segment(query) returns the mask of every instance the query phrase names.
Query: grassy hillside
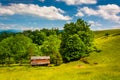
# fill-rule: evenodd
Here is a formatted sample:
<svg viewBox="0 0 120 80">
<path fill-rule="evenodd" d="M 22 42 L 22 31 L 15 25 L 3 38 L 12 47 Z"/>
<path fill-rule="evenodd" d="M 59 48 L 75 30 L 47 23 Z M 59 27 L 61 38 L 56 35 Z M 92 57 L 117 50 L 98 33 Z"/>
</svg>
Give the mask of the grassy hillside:
<svg viewBox="0 0 120 80">
<path fill-rule="evenodd" d="M 95 52 L 91 54 L 90 58 L 89 56 L 90 62 L 91 60 L 96 61 L 94 60 L 99 61 L 102 63 L 114 61 L 119 62 L 120 54 L 120 29 L 116 30 L 108 30 L 95 32 L 95 38 L 96 36 L 95 41 L 95 45 L 98 46 L 96 47 L 102 51 L 99 53 L 95 53 Z M 104 35 L 106 32 L 110 34 L 111 35 L 107 36 Z M 102 59 L 99 59 L 100 58 Z M 119 61 L 116 61 L 117 60 Z"/>
<path fill-rule="evenodd" d="M 45 67 L 40 67 L 22 66 L 18 66 L 4 67 L 0 67 L 0 80 L 120 80 L 120 30 L 107 30 L 103 31 L 99 31 L 95 32 L 95 44 L 99 50 L 100 48 L 101 50 L 101 52 L 97 53 L 96 52 L 92 53 L 91 54 L 87 59 L 88 60 L 90 64 L 85 64 L 80 61 L 71 62 L 66 64 L 62 64 L 61 66 Z M 104 35 L 106 32 L 109 33 L 109 36 L 106 36 Z"/>
<path fill-rule="evenodd" d="M 104 72 L 108 77 L 109 75 L 108 80 L 118 80 L 120 79 L 119 75 L 120 77 L 120 29 L 116 30 L 108 30 L 95 32 L 95 45 L 98 46 L 96 47 L 102 51 L 99 53 L 97 53 L 95 52 L 90 55 L 91 56 L 87 58 L 88 60 L 91 64 L 98 63 L 98 64 L 100 67 L 102 72 Z M 109 33 L 109 36 L 106 36 L 104 35 L 106 32 Z M 107 80 L 107 76 L 106 79 L 104 80 Z M 112 76 L 111 78 L 109 77 Z M 108 70 L 108 74 L 107 72 Z"/>
<path fill-rule="evenodd" d="M 115 35 L 119 34 L 120 36 L 120 29 L 113 29 L 111 30 L 104 30 L 98 31 L 94 31 L 95 35 L 95 39 L 96 38 L 104 37 L 107 32 L 109 35 Z"/>
</svg>

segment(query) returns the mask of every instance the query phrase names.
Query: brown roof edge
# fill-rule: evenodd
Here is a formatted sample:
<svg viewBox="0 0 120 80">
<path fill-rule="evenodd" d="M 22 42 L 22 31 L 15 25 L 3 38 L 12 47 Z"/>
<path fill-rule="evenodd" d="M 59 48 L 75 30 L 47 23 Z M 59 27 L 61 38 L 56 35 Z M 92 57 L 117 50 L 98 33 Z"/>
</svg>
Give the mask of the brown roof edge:
<svg viewBox="0 0 120 80">
<path fill-rule="evenodd" d="M 42 59 L 50 59 L 50 56 L 31 56 L 31 60 Z"/>
</svg>

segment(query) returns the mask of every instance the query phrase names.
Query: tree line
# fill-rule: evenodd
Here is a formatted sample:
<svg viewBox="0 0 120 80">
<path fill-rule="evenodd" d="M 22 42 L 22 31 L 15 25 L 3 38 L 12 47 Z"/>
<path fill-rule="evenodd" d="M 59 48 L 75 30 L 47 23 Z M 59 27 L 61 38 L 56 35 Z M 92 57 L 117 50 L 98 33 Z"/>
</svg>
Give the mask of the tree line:
<svg viewBox="0 0 120 80">
<path fill-rule="evenodd" d="M 94 52 L 93 37 L 94 37 L 93 34 L 92 30 L 90 30 L 90 26 L 88 23 L 81 19 L 78 19 L 75 23 L 73 22 L 65 24 L 63 30 L 60 30 L 56 28 L 48 29 L 34 30 L 36 31 L 29 30 L 17 33 L 4 33 L 0 34 L 0 64 L 5 65 L 5 64 L 7 65 L 19 63 L 20 65 L 24 63 L 29 63 L 30 61 L 30 57 L 33 56 L 50 56 L 51 62 L 52 63 L 56 65 L 59 65 L 63 63 L 64 62 L 68 62 L 72 61 L 77 60 L 84 57 L 89 56 L 89 55 L 93 50 Z"/>
</svg>

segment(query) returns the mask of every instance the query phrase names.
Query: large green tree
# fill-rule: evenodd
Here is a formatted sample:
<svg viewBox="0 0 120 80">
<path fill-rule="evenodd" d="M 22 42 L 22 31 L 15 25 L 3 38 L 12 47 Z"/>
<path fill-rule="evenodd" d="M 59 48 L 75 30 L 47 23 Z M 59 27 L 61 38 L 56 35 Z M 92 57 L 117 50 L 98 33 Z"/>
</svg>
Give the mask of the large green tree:
<svg viewBox="0 0 120 80">
<path fill-rule="evenodd" d="M 11 58 L 13 55 L 11 48 L 12 46 L 13 37 L 9 37 L 5 39 L 3 39 L 0 43 L 0 57 L 2 60 L 0 61 L 7 63 L 5 64 L 10 65 L 11 61 Z"/>
<path fill-rule="evenodd" d="M 11 48 L 14 55 L 14 58 L 17 62 L 18 60 L 21 66 L 23 60 L 28 58 L 29 56 L 28 50 L 30 47 L 31 44 L 32 46 L 32 40 L 29 38 L 23 35 L 16 35 L 13 39 L 12 44 L 13 42 L 13 44 Z"/>
<path fill-rule="evenodd" d="M 9 38 L 3 39 L 0 43 L 0 56 L 2 64 L 3 62 L 7 62 L 5 63 L 9 64 L 11 63 L 11 59 L 15 61 L 13 62 L 19 62 L 21 65 L 23 60 L 27 60 L 30 55 L 29 56 L 30 52 L 27 50 L 31 50 L 31 51 L 33 50 L 29 47 L 33 44 L 31 39 L 23 35 L 19 34 L 18 35 L 11 37 L 7 37 Z"/>
<path fill-rule="evenodd" d="M 62 38 L 61 47 L 60 51 L 63 57 L 63 59 L 65 62 L 79 59 L 82 57 L 88 56 L 89 54 L 93 49 L 93 34 L 91 30 L 90 29 L 90 25 L 88 23 L 81 19 L 78 19 L 77 22 L 73 23 L 73 22 L 65 24 L 64 29 L 64 33 L 63 31 Z"/>
</svg>

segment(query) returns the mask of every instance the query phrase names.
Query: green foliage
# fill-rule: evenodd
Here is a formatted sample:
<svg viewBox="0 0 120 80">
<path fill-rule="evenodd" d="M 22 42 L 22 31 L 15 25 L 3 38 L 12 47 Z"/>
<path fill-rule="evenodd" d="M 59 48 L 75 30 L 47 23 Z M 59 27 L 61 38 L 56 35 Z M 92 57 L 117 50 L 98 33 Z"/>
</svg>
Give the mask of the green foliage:
<svg viewBox="0 0 120 80">
<path fill-rule="evenodd" d="M 44 28 L 41 30 L 40 31 L 45 33 L 46 35 L 47 36 L 59 34 L 59 30 L 55 28 L 54 30 L 54 28 L 50 29 L 46 29 Z"/>
<path fill-rule="evenodd" d="M 0 64 L 5 64 L 5 60 L 6 56 L 5 52 L 2 51 L 5 50 L 6 51 L 1 42 L 0 43 Z"/>
<path fill-rule="evenodd" d="M 28 58 L 29 54 L 28 52 L 27 52 L 29 47 L 32 43 L 32 40 L 29 38 L 22 35 L 17 35 L 13 37 L 9 37 L 5 39 L 0 42 L 0 52 L 2 59 L 8 60 L 5 62 L 9 62 L 7 64 L 11 63 L 10 62 L 11 57 L 13 60 L 14 58 L 14 62 L 19 62 L 21 65 L 23 60 Z"/>
<path fill-rule="evenodd" d="M 53 53 L 51 56 L 51 62 L 55 64 L 55 66 L 57 66 L 61 65 L 63 61 L 62 62 L 62 57 L 60 53 L 59 52 L 57 53 Z"/>
<path fill-rule="evenodd" d="M 27 59 L 27 58 L 29 54 L 30 53 L 27 53 L 29 47 L 32 43 L 32 40 L 29 38 L 22 35 L 16 35 L 13 39 L 12 43 L 13 43 L 12 47 L 11 47 L 13 54 L 14 52 L 14 57 L 15 61 L 19 61 L 20 64 L 22 64 L 23 59 Z"/>
<path fill-rule="evenodd" d="M 16 35 L 14 34 L 16 33 L 8 32 L 1 32 L 0 35 L 0 41 L 1 41 L 6 38 L 12 36 Z"/>
<path fill-rule="evenodd" d="M 40 49 L 38 45 L 33 43 L 33 44 L 30 45 L 28 49 L 28 52 L 30 56 L 41 56 L 42 54 Z"/>
<path fill-rule="evenodd" d="M 65 48 L 63 53 L 64 53 L 66 54 L 62 54 L 63 58 L 64 58 L 68 61 L 71 61 L 80 59 L 80 57 L 82 57 L 85 53 L 85 46 L 83 42 L 79 37 L 76 33 L 75 35 L 71 35 L 70 38 L 69 36 L 65 46 L 67 48 Z"/>
<path fill-rule="evenodd" d="M 11 43 L 13 40 L 12 41 L 13 37 L 9 37 L 5 39 L 3 39 L 0 43 L 0 52 L 1 56 L 0 56 L 2 60 L 1 60 L 4 64 L 4 62 L 8 65 L 10 65 L 11 61 L 10 63 L 11 58 L 13 55 L 11 48 L 12 47 L 12 43 Z"/>
<path fill-rule="evenodd" d="M 43 54 L 44 55 L 52 57 L 49 59 L 51 59 L 51 63 L 53 63 L 57 65 L 60 65 L 62 62 L 62 58 L 59 52 L 60 45 L 61 41 L 56 35 L 53 35 L 49 36 L 45 42 L 43 44 L 41 48 L 41 50 Z"/>
<path fill-rule="evenodd" d="M 32 31 L 30 30 L 26 30 L 21 33 L 22 34 L 26 36 L 29 37 L 32 35 Z"/>
<path fill-rule="evenodd" d="M 47 29 L 43 28 L 45 29 L 32 31 L 31 30 L 23 31 L 24 32 L 20 34 L 22 34 L 32 39 L 32 40 L 34 44 L 33 44 L 29 47 L 27 52 L 31 55 L 29 56 L 39 56 L 44 55 L 51 56 L 51 62 L 56 64 L 57 65 L 61 64 L 62 63 L 62 59 L 60 52 L 59 54 L 59 49 L 61 40 L 59 39 L 61 36 L 59 30 L 57 28 Z M 51 46 L 51 45 L 56 45 L 52 47 Z M 57 60 L 61 60 L 61 61 L 59 61 Z M 18 59 L 17 56 L 16 58 Z"/>
<path fill-rule="evenodd" d="M 105 34 L 106 38 L 107 37 L 110 35 L 107 31 Z"/>
<path fill-rule="evenodd" d="M 46 38 L 46 34 L 44 32 L 36 31 L 38 30 L 34 31 L 32 35 L 30 37 L 32 38 L 33 42 L 34 43 L 40 45 L 42 45 L 44 41 Z"/>
<path fill-rule="evenodd" d="M 40 30 L 30 31 L 32 30 L 23 31 L 23 33 L 22 34 L 32 39 L 33 43 L 40 45 L 42 45 L 44 41 L 45 41 L 48 36 L 53 35 L 58 35 L 59 34 L 59 30 L 57 28 L 53 29 L 55 28 L 50 29 L 46 29 L 44 28 Z"/>
<path fill-rule="evenodd" d="M 78 19 L 76 23 L 72 23 L 74 22 L 67 24 L 65 24 L 64 29 L 64 33 L 63 31 L 62 38 L 61 49 L 60 51 L 62 55 L 65 62 L 68 61 L 81 59 L 79 58 L 83 57 L 88 56 L 91 51 L 92 53 L 93 49 L 93 34 L 89 27 L 90 25 L 85 22 L 84 20 L 80 19 Z"/>
</svg>

